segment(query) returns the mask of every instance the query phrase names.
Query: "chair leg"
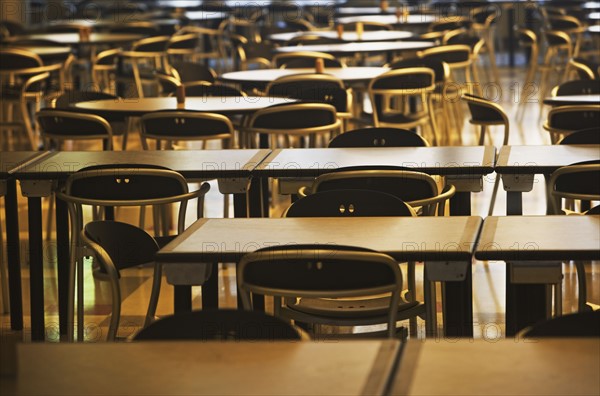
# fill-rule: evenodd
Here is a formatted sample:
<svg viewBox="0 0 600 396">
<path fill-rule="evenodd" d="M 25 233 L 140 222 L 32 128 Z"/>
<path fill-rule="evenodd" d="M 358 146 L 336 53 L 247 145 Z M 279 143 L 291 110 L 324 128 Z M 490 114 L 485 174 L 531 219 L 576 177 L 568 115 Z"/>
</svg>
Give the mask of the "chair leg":
<svg viewBox="0 0 600 396">
<path fill-rule="evenodd" d="M 495 205 L 497 194 L 499 188 L 500 180 L 501 179 L 500 175 L 496 174 L 491 200 L 490 205 L 488 212 L 488 216 L 492 216 Z"/>
<path fill-rule="evenodd" d="M 583 261 L 574 261 L 576 269 L 578 285 L 578 312 L 588 311 L 587 300 L 587 287 L 586 282 L 585 267 Z"/>
<path fill-rule="evenodd" d="M 53 223 L 53 217 L 55 198 L 54 194 L 51 194 L 48 199 L 48 212 L 47 216 L 46 233 L 46 241 L 50 241 Z"/>
<path fill-rule="evenodd" d="M 152 287 L 149 304 L 147 312 L 144 323 L 144 327 L 148 326 L 152 321 L 154 321 L 160 292 L 162 277 L 162 265 L 158 263 L 155 263 L 154 268 L 153 280 Z"/>
</svg>

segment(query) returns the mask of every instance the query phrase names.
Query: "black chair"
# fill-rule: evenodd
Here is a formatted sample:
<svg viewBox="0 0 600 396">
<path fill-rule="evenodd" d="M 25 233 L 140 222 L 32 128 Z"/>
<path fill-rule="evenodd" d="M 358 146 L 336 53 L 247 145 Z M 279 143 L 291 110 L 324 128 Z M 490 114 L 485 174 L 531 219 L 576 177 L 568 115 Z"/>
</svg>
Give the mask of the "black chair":
<svg viewBox="0 0 600 396">
<path fill-rule="evenodd" d="M 41 131 L 41 136 L 48 141 L 54 143 L 60 150 L 63 142 L 67 140 L 92 140 L 99 139 L 103 141 L 103 148 L 106 150 L 112 150 L 113 143 L 112 141 L 113 133 L 110 124 L 103 118 L 97 115 L 82 113 L 74 110 L 58 109 L 43 109 L 36 113 L 36 119 Z"/>
<path fill-rule="evenodd" d="M 242 97 L 247 95 L 244 92 L 236 88 L 230 86 L 218 84 L 212 84 L 207 82 L 201 81 L 202 82 L 197 82 L 183 83 L 184 87 L 186 96 L 190 96 L 211 97 L 216 96 L 225 97 L 229 96 L 234 97 Z"/>
<path fill-rule="evenodd" d="M 550 133 L 551 142 L 555 145 L 562 137 L 575 131 L 584 129 L 595 128 L 600 124 L 600 105 L 566 105 L 552 108 L 548 113 L 547 120 L 542 127 Z"/>
<path fill-rule="evenodd" d="M 402 274 L 396 261 L 390 256 L 370 250 L 354 247 L 313 244 L 315 245 L 291 245 L 261 249 L 243 256 L 236 273 L 238 287 L 240 291 L 244 308 L 248 310 L 252 309 L 252 294 L 267 295 L 273 296 L 275 316 L 315 325 L 355 326 L 387 323 L 387 337 L 395 337 L 397 330 L 396 326 L 398 307 L 403 303 L 400 294 L 402 287 Z M 342 298 L 360 297 L 377 296 L 387 301 L 379 305 L 380 310 L 364 305 L 355 306 L 351 300 L 340 300 Z M 323 298 L 339 300 L 322 300 L 320 301 L 336 301 L 335 305 L 327 302 L 327 306 L 319 306 L 317 311 L 310 310 L 310 305 L 300 311 L 297 302 L 308 299 L 315 303 Z M 356 311 L 363 314 L 362 320 L 357 320 Z M 384 292 L 389 297 L 380 297 Z M 282 306 L 282 298 L 286 300 Z"/>
<path fill-rule="evenodd" d="M 186 61 L 175 61 L 170 64 L 172 74 L 182 83 L 186 84 L 186 83 L 202 81 L 213 83 L 216 81 L 216 73 L 209 67 L 203 64 Z"/>
<path fill-rule="evenodd" d="M 564 145 L 575 144 L 573 145 L 591 144 L 600 145 L 600 127 L 594 127 L 596 128 L 591 128 L 575 131 L 565 136 L 558 144 Z"/>
<path fill-rule="evenodd" d="M 328 148 L 357 147 L 426 147 L 430 144 L 422 137 L 413 131 L 397 128 L 375 127 L 373 128 L 365 128 L 348 131 L 333 138 L 329 143 Z"/>
<path fill-rule="evenodd" d="M 249 311 L 233 309 L 223 309 L 219 310 L 206 310 L 181 313 L 161 318 L 139 331 L 134 337 L 134 341 L 177 340 L 200 340 L 204 341 L 215 340 L 256 341 L 281 341 L 285 340 L 298 341 L 302 339 L 301 333 L 288 322 L 276 317 L 257 311 Z"/>
<path fill-rule="evenodd" d="M 585 79 L 583 80 L 574 80 L 565 82 L 555 87 L 552 91 L 552 96 L 577 95 L 590 95 L 594 94 L 596 95 L 600 94 L 600 80 L 593 80 Z"/>
<path fill-rule="evenodd" d="M 566 337 L 571 338 L 591 337 L 596 338 L 600 337 L 600 311 L 594 311 L 590 312 L 583 312 L 556 317 L 536 324 L 522 331 L 521 335 L 526 338 L 543 338 L 547 337 L 560 338 Z"/>
<path fill-rule="evenodd" d="M 338 68 L 345 67 L 345 64 L 330 54 L 318 52 L 304 51 L 303 52 L 299 46 L 299 52 L 280 53 L 273 56 L 272 63 L 275 68 L 287 68 L 291 69 L 296 68 L 314 68 L 316 59 L 322 59 L 325 67 Z"/>
</svg>

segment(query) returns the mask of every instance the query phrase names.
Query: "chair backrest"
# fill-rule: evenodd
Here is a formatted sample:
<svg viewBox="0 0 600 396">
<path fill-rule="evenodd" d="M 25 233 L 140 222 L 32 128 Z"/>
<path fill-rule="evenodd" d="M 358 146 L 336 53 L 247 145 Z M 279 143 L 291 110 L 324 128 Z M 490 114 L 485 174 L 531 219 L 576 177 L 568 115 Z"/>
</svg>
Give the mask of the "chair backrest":
<svg viewBox="0 0 600 396">
<path fill-rule="evenodd" d="M 189 82 L 204 81 L 211 83 L 214 83 L 216 79 L 216 73 L 209 67 L 203 64 L 186 61 L 175 61 L 171 63 L 171 70 L 174 76 L 180 80 L 184 84 Z"/>
<path fill-rule="evenodd" d="M 565 82 L 559 85 L 552 90 L 552 96 L 578 95 L 600 94 L 600 80 L 582 79 L 584 80 L 574 80 Z"/>
<path fill-rule="evenodd" d="M 430 145 L 423 137 L 412 131 L 398 128 L 386 127 L 376 127 L 372 128 L 365 128 L 348 131 L 333 138 L 329 143 L 328 147 L 332 148 L 347 147 L 426 147 Z"/>
<path fill-rule="evenodd" d="M 337 38 L 331 37 L 324 37 L 318 34 L 304 34 L 294 37 L 287 41 L 286 45 L 299 45 L 297 46 L 306 45 L 329 44 L 334 44 L 343 43 L 344 41 Z M 301 47 L 298 49 L 301 50 Z"/>
<path fill-rule="evenodd" d="M 353 189 L 351 190 L 331 190 L 318 192 L 301 198 L 292 204 L 284 213 L 285 217 L 353 217 L 376 216 L 417 216 L 412 208 L 396 196 L 379 191 L 373 190 L 363 190 Z"/>
<path fill-rule="evenodd" d="M 315 67 L 315 59 L 323 59 L 325 67 L 331 67 L 335 68 L 344 67 L 343 63 L 332 55 L 326 53 L 306 51 L 297 51 L 299 52 L 281 53 L 274 55 L 272 61 L 275 68 L 308 68 Z"/>
<path fill-rule="evenodd" d="M 551 207 L 554 214 L 562 214 L 561 210 L 560 199 L 572 199 L 588 201 L 600 201 L 600 184 L 596 181 L 600 180 L 600 161 L 589 161 L 570 165 L 562 167 L 553 172 L 548 184 L 549 192 L 548 196 L 551 197 Z"/>
<path fill-rule="evenodd" d="M 432 22 L 429 26 L 428 30 L 431 32 L 438 31 L 448 31 L 463 28 L 468 28 L 472 22 L 468 18 L 464 17 L 460 17 L 452 17 L 447 20 L 443 19 L 439 21 Z"/>
<path fill-rule="evenodd" d="M 262 312 L 233 309 L 221 309 L 219 310 L 207 310 L 179 313 L 161 318 L 139 331 L 134 337 L 134 341 L 181 340 L 200 340 L 205 341 L 212 340 L 253 341 L 301 340 L 301 334 L 288 322 Z"/>
<path fill-rule="evenodd" d="M 200 36 L 196 33 L 188 33 L 186 34 L 181 34 L 172 36 L 169 41 L 167 45 L 167 51 L 169 55 L 185 55 L 194 53 L 195 49 L 199 44 Z"/>
<path fill-rule="evenodd" d="M 203 97 L 224 96 L 240 97 L 247 96 L 244 92 L 236 88 L 230 86 L 218 84 L 213 84 L 203 81 L 198 82 L 194 82 L 186 83 L 184 85 L 186 96 L 199 96 Z"/>
<path fill-rule="evenodd" d="M 576 145 L 587 144 L 595 144 L 600 145 L 600 127 L 591 128 L 575 131 L 565 136 L 559 143 L 565 145 L 572 144 Z"/>
<path fill-rule="evenodd" d="M 245 309 L 252 309 L 250 293 L 295 298 L 331 298 L 372 296 L 385 293 L 391 293 L 390 304 L 388 315 L 388 334 L 391 338 L 395 332 L 396 314 L 402 288 L 402 274 L 397 263 L 392 257 L 378 252 L 355 247 L 323 245 L 289 245 L 263 249 L 245 255 L 240 262 L 236 276 Z"/>
<path fill-rule="evenodd" d="M 167 141 L 172 141 L 222 139 L 232 139 L 234 129 L 231 122 L 226 116 L 219 114 L 203 112 L 181 110 L 173 111 L 169 110 L 167 111 L 157 111 L 144 114 L 141 118 L 141 135 L 143 148 L 147 151 L 148 147 L 147 139 L 151 139 Z"/>
<path fill-rule="evenodd" d="M 553 133 L 561 133 L 597 127 L 600 123 L 600 105 L 572 105 L 568 106 L 560 106 L 552 108 L 549 112 L 547 118 L 547 122 L 543 127 Z"/>
<path fill-rule="evenodd" d="M 470 122 L 473 124 L 485 126 L 490 125 L 504 125 L 504 132 L 503 145 L 507 145 L 509 140 L 509 118 L 500 105 L 484 98 L 466 93 L 462 93 L 461 100 L 467 103 L 471 116 Z M 484 143 L 485 134 L 480 135 L 480 144 Z"/>
<path fill-rule="evenodd" d="M 265 132 L 272 131 L 277 133 L 298 134 L 307 135 L 305 134 L 325 132 L 334 130 L 340 127 L 340 122 L 337 118 L 336 108 L 328 104 L 312 103 L 286 103 L 284 104 L 270 106 L 254 113 L 249 122 L 249 130 L 253 129 L 259 132 Z"/>
<path fill-rule="evenodd" d="M 555 338 L 567 337 L 571 338 L 592 337 L 596 338 L 600 337 L 600 311 L 592 311 L 590 312 L 582 312 L 560 316 L 536 324 L 524 330 L 521 335 L 526 338 L 551 337 Z"/>
<path fill-rule="evenodd" d="M 119 100 L 118 96 L 102 92 L 94 91 L 68 90 L 62 93 L 55 99 L 54 104 L 54 108 L 61 109 L 67 109 L 72 108 L 72 105 L 77 103 L 86 101 L 103 100 L 110 99 Z"/>
<path fill-rule="evenodd" d="M 573 68 L 577 72 L 579 79 L 584 80 L 590 80 L 599 79 L 598 72 L 598 64 L 595 64 L 592 62 L 582 58 L 573 58 L 569 60 L 569 66 Z"/>
<path fill-rule="evenodd" d="M 471 63 L 471 47 L 463 44 L 455 44 L 451 45 L 446 45 L 438 46 L 426 49 L 417 53 L 420 58 L 427 59 L 435 59 L 447 63 L 451 70 L 458 68 L 463 68 L 469 66 Z"/>
<path fill-rule="evenodd" d="M 304 102 L 325 103 L 333 105 L 338 113 L 344 113 L 348 112 L 350 107 L 349 96 L 342 81 L 332 76 L 323 74 L 297 74 L 299 75 L 284 76 L 277 79 L 268 84 L 266 88 L 266 95 L 271 96 L 282 97 L 302 100 Z"/>
<path fill-rule="evenodd" d="M 364 31 L 378 31 L 385 30 L 389 31 L 393 30 L 393 26 L 389 24 L 372 21 L 365 21 L 361 22 L 350 22 L 342 24 L 344 31 L 357 31 L 356 27 L 358 23 L 361 23 Z"/>
<path fill-rule="evenodd" d="M 0 48 L 0 57 L 2 58 L 2 62 L 0 62 L 0 70 L 8 70 L 31 69 L 41 67 L 43 63 L 42 59 L 36 54 L 34 52 L 20 48 Z"/>
<path fill-rule="evenodd" d="M 423 67 L 428 68 L 433 70 L 435 75 L 435 83 L 442 83 L 446 81 L 449 75 L 449 69 L 448 65 L 444 62 L 438 59 L 430 58 L 432 59 L 418 58 L 408 58 L 404 59 L 402 58 L 392 62 L 387 65 L 390 69 L 403 69 L 408 68 Z"/>
<path fill-rule="evenodd" d="M 79 140 L 100 139 L 105 142 L 105 149 L 112 150 L 112 129 L 107 120 L 97 115 L 82 113 L 75 111 L 63 109 L 43 109 L 36 113 L 36 118 L 41 131 L 42 136 L 60 142 L 64 140 Z"/>
<path fill-rule="evenodd" d="M 444 36 L 442 40 L 443 45 L 465 45 L 471 48 L 472 53 L 475 55 L 479 54 L 479 53 L 484 45 L 484 40 L 476 35 L 463 29 L 458 29 L 447 32 Z"/>
</svg>

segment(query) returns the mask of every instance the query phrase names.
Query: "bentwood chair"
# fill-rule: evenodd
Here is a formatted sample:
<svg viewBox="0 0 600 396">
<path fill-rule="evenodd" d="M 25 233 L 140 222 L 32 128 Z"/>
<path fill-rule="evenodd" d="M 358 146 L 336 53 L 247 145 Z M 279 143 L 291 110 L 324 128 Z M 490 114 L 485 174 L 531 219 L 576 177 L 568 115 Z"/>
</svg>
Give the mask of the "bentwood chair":
<svg viewBox="0 0 600 396">
<path fill-rule="evenodd" d="M 581 79 L 579 80 L 573 80 L 565 82 L 553 88 L 551 94 L 553 96 L 578 95 L 600 95 L 600 81 L 593 79 Z"/>
<path fill-rule="evenodd" d="M 390 256 L 370 250 L 355 247 L 323 245 L 289 245 L 262 249 L 245 255 L 240 262 L 237 273 L 237 281 L 245 310 L 252 310 L 252 294 L 268 295 L 274 297 L 274 315 L 287 319 L 314 325 L 355 326 L 387 323 L 386 335 L 392 339 L 397 333 L 396 325 L 398 308 L 403 302 L 400 295 L 403 287 L 402 274 L 396 261 Z M 355 312 L 362 309 L 350 308 L 351 303 L 340 307 L 342 300 L 338 300 L 334 310 L 324 309 L 320 312 L 313 312 L 305 307 L 304 312 L 298 307 L 298 302 L 307 299 L 336 299 L 371 296 L 379 298 L 381 294 L 386 294 L 388 305 L 382 304 L 382 309 L 366 313 L 361 322 L 355 317 L 347 318 L 347 311 Z M 281 304 L 284 298 L 287 304 Z"/>
<path fill-rule="evenodd" d="M 501 106 L 493 102 L 477 96 L 471 95 L 464 93 L 461 98 L 468 106 L 471 115 L 470 124 L 481 126 L 480 135 L 478 141 L 478 145 L 485 145 L 485 139 L 488 134 L 488 127 L 493 126 L 503 126 L 504 131 L 503 136 L 502 145 L 507 147 L 509 140 L 509 120 L 507 115 L 504 111 Z M 500 178 L 496 176 L 490 206 L 488 211 L 488 215 L 492 215 L 499 185 Z"/>
<path fill-rule="evenodd" d="M 252 341 L 299 341 L 308 337 L 302 331 L 286 321 L 259 311 L 252 311 L 233 309 L 220 309 L 218 310 L 207 310 L 179 313 L 159 319 L 141 330 L 134 336 L 133 341 L 151 341 L 198 340 L 207 341 L 211 340 Z"/>
<path fill-rule="evenodd" d="M 169 204 L 179 204 L 177 215 L 177 233 L 183 233 L 188 200 L 197 199 L 197 216 L 202 217 L 204 197 L 210 188 L 209 184 L 203 183 L 198 190 L 190 192 L 186 181 L 180 174 L 169 169 L 138 164 L 126 165 L 95 166 L 82 169 L 68 177 L 63 190 L 57 192 L 56 196 L 67 203 L 71 227 L 71 259 L 69 273 L 69 293 L 68 316 L 73 324 L 75 292 L 75 284 L 77 284 L 77 310 L 78 340 L 83 341 L 83 303 L 84 299 L 83 280 L 83 260 L 81 234 L 84 224 L 84 208 L 88 206 L 102 207 L 110 218 L 111 207 L 136 207 L 149 205 L 163 208 Z M 172 284 L 202 284 L 210 274 L 210 266 L 194 264 L 189 269 L 186 265 L 167 268 L 167 279 Z M 150 303 L 146 318 L 146 324 L 154 318 L 161 281 L 160 277 L 154 277 Z M 134 246 L 127 245 L 128 237 L 119 238 L 126 246 L 117 251 L 124 254 L 129 249 L 138 249 Z M 157 233 L 161 245 L 165 244 L 171 237 Z M 160 274 L 160 268 L 155 268 L 155 276 Z M 111 334 L 116 335 L 117 329 L 113 326 Z M 98 244 L 99 240 L 92 237 L 88 238 Z M 114 264 L 116 269 L 120 269 L 120 264 Z M 69 338 L 72 338 L 72 328 L 69 332 Z M 109 231 L 106 235 L 117 235 Z M 154 246 L 148 242 L 144 246 Z M 113 287 L 113 296 L 117 295 Z M 111 320 L 114 325 L 119 323 Z M 103 255 L 100 260 L 107 258 Z"/>
<path fill-rule="evenodd" d="M 560 106 L 552 108 L 548 114 L 547 120 L 543 127 L 550 133 L 550 137 L 553 144 L 557 143 L 561 137 L 574 131 L 597 127 L 600 122 L 600 105 L 570 105 L 568 106 Z"/>
<path fill-rule="evenodd" d="M 565 144 L 582 145 L 593 144 L 600 145 L 600 126 L 597 127 L 579 130 L 571 133 L 565 136 L 558 144 L 565 145 Z"/>
<path fill-rule="evenodd" d="M 595 63 L 582 58 L 573 58 L 569 60 L 569 68 L 577 73 L 577 76 L 582 80 L 590 80 L 599 79 L 598 72 L 598 64 Z"/>
<path fill-rule="evenodd" d="M 540 114 L 543 104 L 543 99 L 547 94 L 547 90 L 554 85 L 550 82 L 555 79 L 556 75 L 559 84 L 564 81 L 567 71 L 567 61 L 573 57 L 573 47 L 571 39 L 567 33 L 560 31 L 555 31 L 551 30 L 544 32 L 544 37 L 547 44 L 546 52 L 544 56 L 543 63 L 538 67 L 540 71 L 539 93 L 540 109 Z"/>
<path fill-rule="evenodd" d="M 120 56 L 129 61 L 131 68 L 135 89 L 135 96 L 142 98 L 146 96 L 144 90 L 144 86 L 149 84 L 154 85 L 156 81 L 153 73 L 158 70 L 168 70 L 167 47 L 170 40 L 170 36 L 156 36 L 139 40 L 134 43 L 131 50 L 122 52 Z M 126 80 L 132 80 L 129 75 L 124 76 Z"/>
<path fill-rule="evenodd" d="M 518 40 L 520 47 L 529 49 L 528 60 L 528 65 L 526 75 L 522 83 L 522 87 L 520 91 L 517 111 L 516 116 L 518 121 L 521 122 L 525 111 L 525 106 L 531 98 L 535 98 L 535 84 L 538 67 L 539 44 L 537 35 L 533 30 L 525 28 L 517 28 L 516 31 Z"/>
<path fill-rule="evenodd" d="M 109 49 L 98 53 L 92 61 L 92 67 L 91 71 L 92 81 L 95 87 L 101 91 L 104 92 L 113 94 L 117 92 L 116 82 L 116 78 L 118 62 L 122 52 L 120 48 L 115 49 Z"/>
<path fill-rule="evenodd" d="M 373 126 L 378 127 L 413 128 L 427 124 L 430 128 L 433 136 L 433 144 L 438 145 L 438 130 L 432 103 L 432 94 L 435 89 L 435 74 L 432 69 L 419 67 L 392 70 L 374 78 L 369 85 L 368 90 L 373 109 Z M 410 99 L 420 98 L 421 109 L 417 111 L 408 110 Z"/>
<path fill-rule="evenodd" d="M 538 323 L 523 330 L 520 334 L 521 337 L 532 339 L 552 337 L 553 338 L 576 338 L 589 337 L 596 338 L 600 337 L 600 311 L 592 311 L 590 312 L 581 312 L 557 317 Z"/>
<path fill-rule="evenodd" d="M 42 138 L 53 144 L 60 150 L 64 141 L 87 140 L 102 140 L 104 150 L 112 150 L 113 144 L 112 140 L 113 134 L 110 124 L 103 118 L 97 115 L 82 113 L 76 111 L 64 109 L 43 109 L 36 113 L 36 119 L 39 126 Z"/>
<path fill-rule="evenodd" d="M 365 128 L 348 131 L 333 138 L 329 143 L 328 148 L 355 147 L 426 147 L 430 145 L 425 139 L 413 131 L 396 128 L 375 127 L 371 128 Z"/>
<path fill-rule="evenodd" d="M 395 196 L 375 190 L 347 189 L 349 190 L 331 190 L 319 192 L 303 197 L 292 204 L 283 214 L 287 217 L 352 217 L 375 216 L 416 216 L 414 209 Z M 400 304 L 398 314 L 398 320 L 409 318 L 411 335 L 417 335 L 416 315 L 424 317 L 426 306 L 416 301 L 415 266 L 414 261 L 407 264 L 407 290 L 402 292 L 402 297 L 408 304 Z M 387 307 L 388 301 L 384 299 L 375 299 L 346 302 L 345 311 L 349 321 L 353 315 L 359 321 L 365 316 L 371 315 L 374 310 L 382 309 L 382 303 Z M 327 314 L 327 311 L 335 311 L 335 306 L 339 306 L 339 300 L 329 301 L 304 299 L 296 305 L 299 310 L 315 313 Z M 426 323 L 428 334 L 432 334 L 435 321 L 431 319 L 434 311 L 428 310 L 426 315 L 430 323 Z M 425 285 L 426 296 L 431 296 L 430 285 Z"/>
<path fill-rule="evenodd" d="M 336 109 L 331 104 L 315 103 L 287 103 L 268 107 L 255 112 L 250 119 L 247 126 L 241 130 L 241 143 L 245 141 L 244 147 L 254 147 L 256 135 L 262 135 L 260 146 L 267 146 L 266 136 L 270 136 L 270 147 L 275 149 L 278 145 L 278 136 L 285 140 L 286 146 L 290 146 L 294 138 L 308 138 L 308 147 L 315 147 L 317 135 L 336 134 L 341 127 L 341 123 L 337 116 Z"/>
<path fill-rule="evenodd" d="M 273 81 L 267 85 L 265 95 L 298 99 L 304 102 L 324 103 L 333 105 L 336 109 L 337 115 L 343 122 L 351 118 L 352 96 L 351 90 L 345 88 L 344 83 L 340 80 L 332 76 L 323 74 L 297 74 L 299 75 L 283 76 Z"/>
</svg>

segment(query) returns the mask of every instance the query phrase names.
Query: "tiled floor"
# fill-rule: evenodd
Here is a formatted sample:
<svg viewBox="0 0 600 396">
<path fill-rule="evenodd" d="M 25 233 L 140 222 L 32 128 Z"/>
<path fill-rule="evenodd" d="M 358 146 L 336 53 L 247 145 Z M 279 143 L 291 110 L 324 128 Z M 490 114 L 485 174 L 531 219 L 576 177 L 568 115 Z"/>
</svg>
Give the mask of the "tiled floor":
<svg viewBox="0 0 600 396">
<path fill-rule="evenodd" d="M 473 261 L 473 284 L 474 336 L 495 339 L 504 336 L 505 267 L 503 262 L 485 262 Z M 501 84 L 489 84 L 483 87 L 486 97 L 496 97 L 509 115 L 511 126 L 510 145 L 526 144 L 530 145 L 549 144 L 548 134 L 541 127 L 545 114 L 540 115 L 540 107 L 535 97 L 526 105 L 523 123 L 518 123 L 515 118 L 518 88 L 521 83 L 520 76 L 524 74 L 522 69 L 501 69 Z M 146 311 L 151 287 L 151 270 L 147 268 L 136 268 L 123 271 L 121 282 L 123 293 L 122 316 L 119 336 L 127 337 L 139 329 Z M 108 283 L 93 279 L 90 269 L 90 265 L 86 265 L 85 282 L 85 338 L 89 341 L 101 341 L 105 339 L 111 307 Z M 57 295 L 55 265 L 54 240 L 47 240 L 45 277 L 47 340 L 58 341 Z M 20 217 L 22 243 L 21 250 L 24 263 L 22 272 L 25 321 L 24 339 L 28 339 L 29 313 L 27 254 L 26 223 L 26 202 L 21 198 Z M 221 265 L 219 272 L 219 294 L 220 306 L 231 307 L 236 305 L 235 271 L 232 265 Z M 564 313 L 574 311 L 577 303 L 577 283 L 573 266 L 564 263 L 563 308 Z M 545 214 L 544 182 L 539 176 L 531 193 L 524 194 L 524 214 Z M 486 216 L 494 180 L 490 177 L 484 180 L 484 191 L 473 197 L 473 214 Z M 588 301 L 600 305 L 600 269 L 596 266 L 587 266 Z M 222 199 L 214 183 L 206 201 L 206 217 L 221 217 L 223 212 Z M 172 288 L 163 281 L 157 315 L 165 315 L 172 312 Z M 466 122 L 463 132 L 463 144 L 476 144 L 473 127 Z M 496 215 L 505 215 L 505 194 L 500 190 L 494 211 Z M 193 289 L 193 308 L 201 308 L 201 287 Z M 285 207 L 287 200 L 280 196 L 271 216 L 278 216 Z M 8 313 L 0 315 L 1 331 L 9 331 L 10 326 Z M 135 223 L 136 215 L 131 213 L 120 213 L 121 218 Z M 500 147 L 500 134 L 493 131 L 494 143 Z M 130 139 L 132 149 L 139 149 L 135 136 Z M 422 277 L 422 265 L 418 272 L 420 281 Z M 442 303 L 438 302 L 438 312 Z M 419 334 L 425 332 L 421 328 Z"/>
</svg>

